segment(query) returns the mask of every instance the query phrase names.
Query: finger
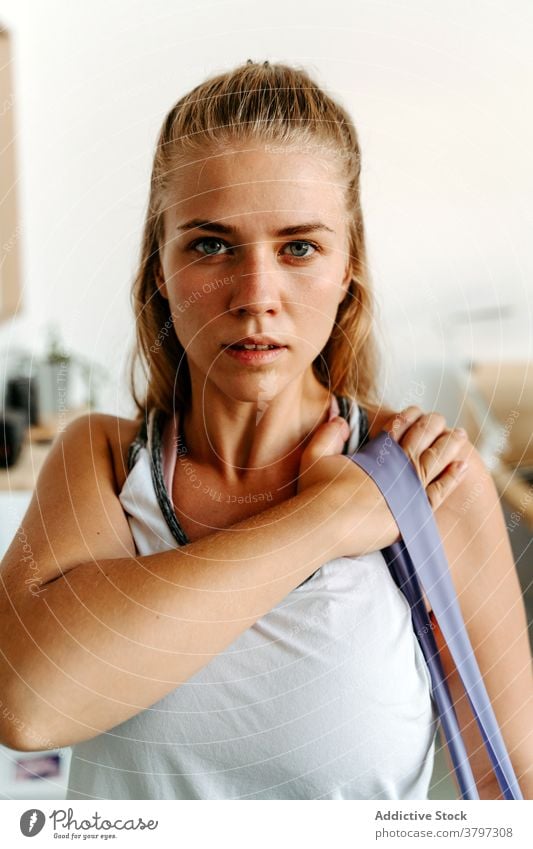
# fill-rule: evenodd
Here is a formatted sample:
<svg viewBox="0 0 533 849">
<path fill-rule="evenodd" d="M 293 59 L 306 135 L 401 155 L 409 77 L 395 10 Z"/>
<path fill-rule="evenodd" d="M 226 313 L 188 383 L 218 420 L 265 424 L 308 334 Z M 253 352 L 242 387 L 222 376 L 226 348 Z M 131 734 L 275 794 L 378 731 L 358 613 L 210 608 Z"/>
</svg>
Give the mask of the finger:
<svg viewBox="0 0 533 849">
<path fill-rule="evenodd" d="M 411 457 L 419 456 L 441 435 L 446 426 L 446 419 L 442 414 L 434 412 L 421 415 L 408 430 L 401 440 L 400 444 L 404 451 Z"/>
<path fill-rule="evenodd" d="M 395 441 L 399 442 L 406 432 L 423 412 L 418 406 L 410 406 L 395 414 L 386 421 L 384 428 Z"/>
<path fill-rule="evenodd" d="M 420 456 L 418 461 L 425 480 L 431 481 L 435 478 L 451 463 L 457 459 L 465 444 L 466 438 L 466 432 L 461 429 L 454 429 L 444 433 L 433 442 Z"/>
<path fill-rule="evenodd" d="M 455 489 L 462 479 L 469 465 L 461 461 L 456 461 L 449 466 L 443 473 L 426 488 L 426 494 L 433 510 L 437 509 Z"/>
<path fill-rule="evenodd" d="M 304 450 L 306 464 L 308 465 L 324 456 L 329 456 L 342 452 L 345 442 L 349 435 L 349 426 L 345 419 L 341 417 L 334 417 L 334 418 L 320 425 L 315 432 Z"/>
</svg>

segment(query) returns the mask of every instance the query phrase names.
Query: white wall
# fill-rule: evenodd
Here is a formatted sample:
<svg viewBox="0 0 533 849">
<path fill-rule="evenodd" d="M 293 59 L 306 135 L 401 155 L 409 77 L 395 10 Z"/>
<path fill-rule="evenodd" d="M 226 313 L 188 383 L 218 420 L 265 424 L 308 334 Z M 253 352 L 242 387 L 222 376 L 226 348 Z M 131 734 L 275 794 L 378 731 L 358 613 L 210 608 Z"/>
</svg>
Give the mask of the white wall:
<svg viewBox="0 0 533 849">
<path fill-rule="evenodd" d="M 359 130 L 363 150 L 364 204 L 372 267 L 380 301 L 382 335 L 388 347 L 388 381 L 401 361 L 407 370 L 429 360 L 444 368 L 454 355 L 529 356 L 533 266 L 531 226 L 533 122 L 531 118 L 533 6 L 526 0 L 509 2 L 413 0 L 397 3 L 334 0 L 328 3 L 273 0 L 266 5 L 244 2 L 92 0 L 88 2 L 0 0 L 0 22 L 12 29 L 15 41 L 14 59 L 24 295 L 20 316 L 0 329 L 0 350 L 13 351 L 15 345 L 32 345 L 38 352 L 44 343 L 43 329 L 50 318 L 59 321 L 66 344 L 108 366 L 117 384 L 125 382 L 121 369 L 133 335 L 129 292 L 138 252 L 153 149 L 162 119 L 175 100 L 209 74 L 250 59 L 302 63 L 349 108 Z M 127 393 L 111 386 L 102 403 L 105 409 L 128 415 Z M 494 307 L 496 320 L 474 324 L 472 310 Z M 510 304 L 510 319 L 502 310 Z"/>
</svg>

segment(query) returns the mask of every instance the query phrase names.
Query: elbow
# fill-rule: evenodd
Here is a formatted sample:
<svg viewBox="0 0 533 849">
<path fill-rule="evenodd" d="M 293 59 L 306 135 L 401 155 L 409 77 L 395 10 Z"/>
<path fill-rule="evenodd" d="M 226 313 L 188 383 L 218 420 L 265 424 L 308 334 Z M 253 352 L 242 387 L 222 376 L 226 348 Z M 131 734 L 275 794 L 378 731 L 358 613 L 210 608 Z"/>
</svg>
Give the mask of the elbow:
<svg viewBox="0 0 533 849">
<path fill-rule="evenodd" d="M 44 741 L 41 736 L 33 730 L 11 710 L 2 706 L 2 717 L 0 725 L 0 745 L 16 751 L 25 752 L 29 752 L 40 751 L 44 749 L 53 748 L 49 741 Z"/>
<path fill-rule="evenodd" d="M 18 701 L 8 687 L 3 687 L 0 699 L 0 744 L 15 751 L 34 752 L 57 748 L 56 741 L 50 738 L 49 729 L 42 729 L 38 723 L 38 712 L 29 705 L 20 705 Z"/>
<path fill-rule="evenodd" d="M 41 734 L 37 729 L 21 724 L 11 722 L 8 726 L 2 722 L 0 729 L 0 745 L 16 751 L 25 752 L 39 752 L 63 747 L 55 741 L 51 740 L 49 735 Z"/>
</svg>

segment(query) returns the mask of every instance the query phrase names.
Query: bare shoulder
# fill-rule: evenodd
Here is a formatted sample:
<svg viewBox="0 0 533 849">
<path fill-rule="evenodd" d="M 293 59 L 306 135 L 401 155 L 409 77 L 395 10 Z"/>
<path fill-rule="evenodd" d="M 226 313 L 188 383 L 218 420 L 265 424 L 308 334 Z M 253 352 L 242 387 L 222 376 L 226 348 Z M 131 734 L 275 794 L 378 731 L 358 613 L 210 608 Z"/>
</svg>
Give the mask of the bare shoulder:
<svg viewBox="0 0 533 849">
<path fill-rule="evenodd" d="M 38 563 L 39 586 L 53 580 L 82 563 L 103 558 L 134 556 L 136 549 L 127 517 L 120 501 L 116 477 L 121 468 L 120 446 L 127 457 L 127 440 L 134 431 L 133 423 L 91 411 L 74 419 L 56 437 L 40 470 L 30 503 L 22 520 L 24 537 L 16 533 L 1 562 L 2 586 L 17 594 L 23 593 L 26 578 L 31 576 L 30 566 L 23 558 L 25 539 L 31 540 L 31 563 Z M 0 619 L 8 602 L 5 594 L 0 600 Z"/>
<path fill-rule="evenodd" d="M 108 443 L 112 455 L 115 480 L 118 494 L 122 488 L 128 473 L 127 464 L 128 451 L 131 444 L 138 434 L 141 423 L 138 419 L 129 419 L 101 413 L 100 416 L 101 420 L 100 424 L 106 435 Z"/>
<path fill-rule="evenodd" d="M 105 450 L 109 452 L 112 462 L 116 495 L 120 493 L 128 473 L 127 466 L 127 459 L 129 447 L 137 435 L 140 427 L 140 421 L 98 412 L 93 412 L 82 415 L 68 425 L 70 435 L 83 438 L 87 443 L 89 450 Z"/>
</svg>

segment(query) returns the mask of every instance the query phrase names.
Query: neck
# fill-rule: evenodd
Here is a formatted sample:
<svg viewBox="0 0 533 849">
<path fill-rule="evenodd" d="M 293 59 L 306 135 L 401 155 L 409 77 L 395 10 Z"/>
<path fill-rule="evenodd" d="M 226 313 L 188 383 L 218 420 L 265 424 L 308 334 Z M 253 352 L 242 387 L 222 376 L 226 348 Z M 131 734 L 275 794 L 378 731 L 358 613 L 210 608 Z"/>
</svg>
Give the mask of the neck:
<svg viewBox="0 0 533 849">
<path fill-rule="evenodd" d="M 316 429 L 329 418 L 331 393 L 315 380 L 307 385 L 289 384 L 281 393 L 265 401 L 231 398 L 204 382 L 202 393 L 195 393 L 193 388 L 191 408 L 183 413 L 178 424 L 180 440 L 179 447 L 186 446 L 188 459 L 197 466 L 210 467 L 227 486 L 237 486 L 257 480 L 266 481 L 297 480 L 301 455 Z"/>
</svg>

